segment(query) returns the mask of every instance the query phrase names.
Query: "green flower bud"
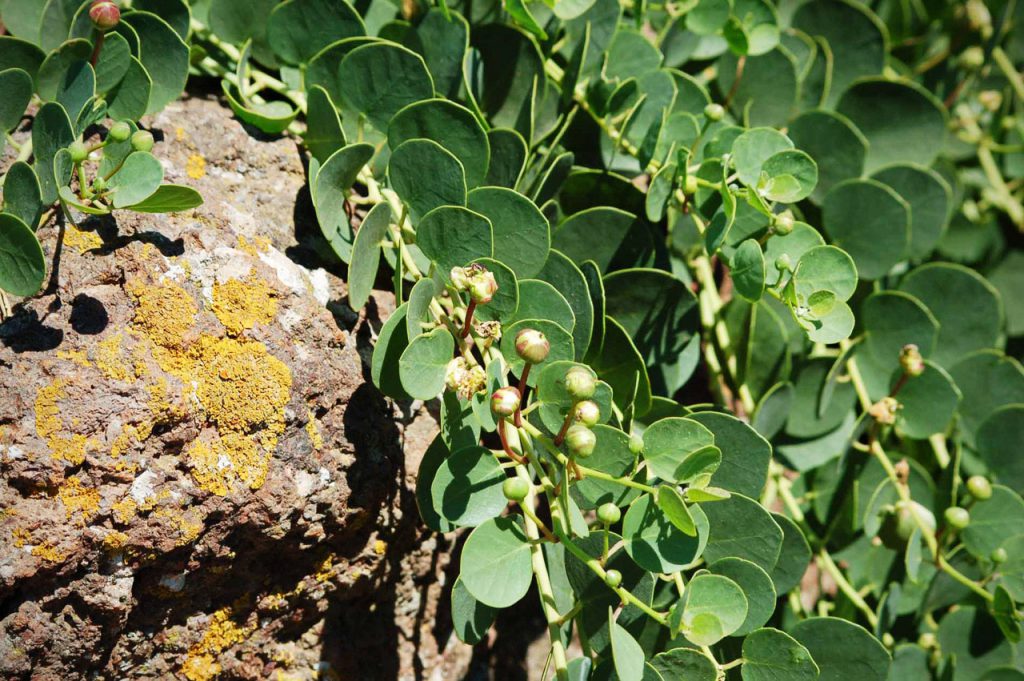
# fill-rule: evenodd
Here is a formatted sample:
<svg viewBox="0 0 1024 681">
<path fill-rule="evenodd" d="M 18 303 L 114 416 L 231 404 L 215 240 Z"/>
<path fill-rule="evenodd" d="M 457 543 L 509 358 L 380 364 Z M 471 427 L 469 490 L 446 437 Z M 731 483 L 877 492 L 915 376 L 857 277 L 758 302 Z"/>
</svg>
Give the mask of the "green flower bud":
<svg viewBox="0 0 1024 681">
<path fill-rule="evenodd" d="M 512 477 L 505 480 L 502 486 L 503 493 L 506 498 L 511 501 L 520 502 L 524 500 L 528 494 L 530 489 L 530 483 L 519 477 Z"/>
<path fill-rule="evenodd" d="M 512 416 L 518 409 L 520 405 L 520 395 L 517 389 L 510 387 L 505 387 L 497 390 L 493 393 L 491 400 L 491 408 L 493 413 L 497 416 L 502 418 Z"/>
<path fill-rule="evenodd" d="M 966 49 L 960 54 L 959 61 L 962 67 L 971 70 L 979 69 L 984 63 L 984 53 L 981 47 L 977 46 L 971 46 Z"/>
<path fill-rule="evenodd" d="M 75 163 L 80 163 L 84 161 L 88 158 L 88 150 L 85 144 L 81 140 L 77 140 L 68 147 L 71 159 Z"/>
<path fill-rule="evenodd" d="M 992 495 L 992 488 L 990 482 L 985 477 L 978 475 L 970 477 L 966 483 L 967 489 L 974 498 L 980 501 L 988 500 Z"/>
<path fill-rule="evenodd" d="M 986 90 L 978 93 L 978 100 L 984 108 L 991 112 L 997 112 L 1002 103 L 1002 95 L 999 91 L 993 90 Z"/>
<path fill-rule="evenodd" d="M 544 361 L 548 356 L 550 349 L 550 344 L 543 333 L 534 329 L 526 328 L 518 332 L 516 336 L 515 343 L 516 352 L 521 359 L 530 364 L 538 364 Z"/>
<path fill-rule="evenodd" d="M 92 4 L 89 11 L 89 16 L 95 29 L 101 32 L 105 32 L 114 28 L 120 22 L 120 12 L 118 6 L 111 0 L 93 0 Z"/>
<path fill-rule="evenodd" d="M 151 150 L 155 143 L 153 136 L 149 131 L 140 130 L 131 135 L 131 145 L 133 150 L 147 152 Z"/>
<path fill-rule="evenodd" d="M 636 435 L 630 435 L 629 447 L 630 451 L 634 456 L 639 456 L 643 452 L 644 448 L 644 444 L 642 438 Z"/>
<path fill-rule="evenodd" d="M 605 581 L 606 585 L 612 588 L 618 588 L 622 581 L 622 574 L 617 570 L 611 569 L 606 571 L 605 576 Z"/>
<path fill-rule="evenodd" d="M 687 175 L 684 184 L 683 190 L 684 194 L 692 196 L 697 192 L 698 188 L 698 182 L 696 177 L 692 175 Z"/>
<path fill-rule="evenodd" d="M 1000 564 L 1005 563 L 1008 559 L 1008 555 L 1006 549 L 1002 547 L 1000 547 L 992 551 L 990 558 L 994 564 Z"/>
<path fill-rule="evenodd" d="M 132 134 L 131 126 L 126 122 L 121 121 L 113 124 L 110 129 L 108 135 L 109 140 L 113 142 L 123 142 L 129 139 Z"/>
<path fill-rule="evenodd" d="M 449 276 L 452 283 L 455 288 L 460 291 L 463 291 L 468 289 L 471 280 L 470 273 L 467 268 L 455 266 L 451 270 Z"/>
<path fill-rule="evenodd" d="M 580 423 L 588 427 L 592 427 L 598 423 L 600 419 L 600 408 L 596 403 L 590 400 L 585 400 L 577 404 L 574 409 L 575 413 L 575 420 Z"/>
<path fill-rule="evenodd" d="M 614 503 L 608 502 L 601 505 L 597 510 L 597 516 L 600 522 L 605 525 L 612 525 L 618 522 L 621 518 L 621 510 Z"/>
<path fill-rule="evenodd" d="M 961 507 L 956 506 L 945 509 L 944 516 L 948 525 L 957 530 L 961 530 L 967 527 L 970 521 L 970 516 L 968 511 Z"/>
<path fill-rule="evenodd" d="M 936 647 L 937 641 L 935 634 L 931 632 L 925 632 L 920 635 L 918 641 L 918 645 L 926 649 L 930 649 Z"/>
<path fill-rule="evenodd" d="M 725 114 L 725 110 L 720 104 L 714 103 L 707 104 L 704 109 L 704 114 L 707 119 L 711 121 L 721 121 Z"/>
<path fill-rule="evenodd" d="M 908 376 L 915 377 L 921 375 L 925 369 L 924 360 L 916 344 L 907 344 L 901 350 L 899 359 L 902 369 Z"/>
<path fill-rule="evenodd" d="M 782 272 L 791 271 L 793 267 L 790 256 L 784 253 L 777 257 L 774 264 L 776 270 Z"/>
<path fill-rule="evenodd" d="M 478 304 L 485 304 L 490 302 L 498 289 L 498 285 L 492 272 L 486 271 L 477 274 L 473 277 L 469 285 L 469 291 L 471 299 Z"/>
<path fill-rule="evenodd" d="M 589 399 L 594 395 L 597 386 L 597 382 L 591 371 L 584 367 L 577 366 L 569 369 L 565 377 L 565 384 L 566 390 L 570 397 L 575 401 L 585 400 Z"/>
<path fill-rule="evenodd" d="M 793 231 L 794 225 L 794 219 L 791 212 L 786 211 L 774 217 L 774 230 L 776 234 L 783 235 L 789 234 Z"/>
<path fill-rule="evenodd" d="M 892 649 L 895 644 L 895 638 L 889 633 L 887 632 L 882 635 L 882 641 L 883 645 L 887 648 Z"/>
<path fill-rule="evenodd" d="M 581 458 L 588 458 L 593 452 L 596 445 L 596 435 L 587 427 L 580 424 L 573 424 L 567 431 L 565 438 L 565 442 L 570 452 L 574 457 Z"/>
</svg>

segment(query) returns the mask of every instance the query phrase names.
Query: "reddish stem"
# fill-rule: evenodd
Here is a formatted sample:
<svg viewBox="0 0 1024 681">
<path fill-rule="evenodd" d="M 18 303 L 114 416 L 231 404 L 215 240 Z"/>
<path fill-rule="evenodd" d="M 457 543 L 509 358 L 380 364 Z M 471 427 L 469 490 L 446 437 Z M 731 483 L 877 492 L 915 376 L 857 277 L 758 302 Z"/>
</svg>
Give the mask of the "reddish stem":
<svg viewBox="0 0 1024 681">
<path fill-rule="evenodd" d="M 497 425 L 497 428 L 504 452 L 515 462 L 522 465 L 526 465 L 527 462 L 521 457 L 512 451 L 508 443 L 505 431 L 505 419 L 500 419 Z"/>
<path fill-rule="evenodd" d="M 465 338 L 469 335 L 472 321 L 476 306 L 476 301 L 471 300 L 467 308 L 465 320 L 463 328 L 461 332 L 461 337 Z"/>
<path fill-rule="evenodd" d="M 105 32 L 98 32 L 98 36 L 96 40 L 95 46 L 90 59 L 90 63 L 94 68 L 98 60 L 99 55 L 105 39 Z"/>
<path fill-rule="evenodd" d="M 560 430 L 552 442 L 556 447 L 560 446 L 563 442 L 571 422 L 574 408 L 571 408 L 569 412 L 567 413 Z"/>
<path fill-rule="evenodd" d="M 514 422 L 517 428 L 522 427 L 521 407 L 525 402 L 525 398 L 528 387 L 526 382 L 532 365 L 526 362 L 517 387 L 520 397 L 520 408 L 517 408 L 514 414 Z"/>
</svg>

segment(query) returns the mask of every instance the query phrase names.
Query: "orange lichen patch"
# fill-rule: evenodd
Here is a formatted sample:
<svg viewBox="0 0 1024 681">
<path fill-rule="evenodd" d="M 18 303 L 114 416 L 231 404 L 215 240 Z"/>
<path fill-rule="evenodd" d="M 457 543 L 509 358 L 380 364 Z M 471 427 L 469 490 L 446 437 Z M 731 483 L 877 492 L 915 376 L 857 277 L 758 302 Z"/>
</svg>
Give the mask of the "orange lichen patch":
<svg viewBox="0 0 1024 681">
<path fill-rule="evenodd" d="M 105 376 L 112 379 L 122 381 L 129 381 L 133 376 L 122 351 L 124 336 L 119 332 L 110 336 L 97 344 L 94 354 L 96 365 Z"/>
<path fill-rule="evenodd" d="M 260 236 L 254 237 L 251 242 L 244 235 L 239 235 L 237 240 L 239 249 L 251 256 L 258 257 L 259 253 L 267 253 L 271 245 L 270 240 L 265 237 Z"/>
<path fill-rule="evenodd" d="M 277 311 L 276 293 L 265 280 L 255 276 L 250 276 L 245 281 L 234 278 L 224 283 L 214 283 L 212 295 L 212 308 L 219 321 L 225 326 L 229 335 L 238 337 L 243 331 L 254 328 L 258 324 L 265 324 L 272 321 Z"/>
<path fill-rule="evenodd" d="M 220 653 L 234 645 L 245 641 L 255 629 L 255 625 L 240 625 L 232 619 L 231 608 L 225 607 L 213 613 L 210 623 L 201 640 L 189 648 L 188 654 L 182 668 L 182 674 L 190 681 L 209 681 L 217 677 L 223 669 L 217 660 Z"/>
<path fill-rule="evenodd" d="M 186 163 L 186 172 L 189 177 L 195 180 L 203 178 L 206 173 L 206 160 L 201 154 L 191 154 Z"/>
<path fill-rule="evenodd" d="M 175 130 L 176 141 L 185 141 L 187 138 L 187 134 L 184 128 L 178 125 Z"/>
<path fill-rule="evenodd" d="M 58 496 L 65 508 L 66 518 L 70 519 L 76 512 L 82 513 L 83 525 L 97 515 L 99 510 L 101 498 L 99 492 L 95 489 L 84 486 L 78 478 L 70 478 L 58 489 Z"/>
<path fill-rule="evenodd" d="M 114 519 L 118 523 L 127 525 L 134 519 L 138 511 L 138 505 L 130 496 L 111 505 Z"/>
<path fill-rule="evenodd" d="M 88 358 L 87 353 L 83 350 L 59 350 L 57 354 L 58 358 L 70 361 L 82 367 L 88 368 L 92 365 Z"/>
<path fill-rule="evenodd" d="M 65 231 L 63 242 L 64 246 L 76 251 L 80 254 L 103 246 L 103 240 L 96 232 L 81 230 L 70 224 L 68 224 Z"/>
<path fill-rule="evenodd" d="M 127 287 L 128 291 L 135 299 L 137 305 L 132 323 L 133 328 L 152 341 L 155 345 L 165 349 L 181 349 L 185 344 L 185 335 L 192 328 L 197 311 L 197 307 L 191 295 L 181 287 L 174 284 L 148 285 L 133 283 Z"/>
<path fill-rule="evenodd" d="M 196 440 L 189 449 L 187 455 L 193 477 L 200 488 L 220 496 L 226 496 L 240 485 L 253 489 L 258 489 L 264 484 L 269 464 L 270 454 L 261 452 L 255 442 L 248 436 L 230 433 L 223 437 L 218 436 L 211 442 Z"/>
<path fill-rule="evenodd" d="M 58 379 L 50 384 L 38 389 L 34 407 L 37 435 L 49 445 L 53 459 L 66 461 L 74 465 L 84 462 L 86 451 L 95 446 L 94 440 L 78 433 L 65 433 L 61 419 L 59 403 L 66 395 L 67 380 Z"/>
</svg>

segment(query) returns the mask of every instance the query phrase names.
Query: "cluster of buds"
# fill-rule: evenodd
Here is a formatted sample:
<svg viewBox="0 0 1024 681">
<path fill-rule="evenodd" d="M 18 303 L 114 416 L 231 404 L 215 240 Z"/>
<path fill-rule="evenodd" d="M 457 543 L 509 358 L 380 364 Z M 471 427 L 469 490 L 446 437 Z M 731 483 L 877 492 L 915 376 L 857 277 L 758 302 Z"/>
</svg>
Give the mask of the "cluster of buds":
<svg viewBox="0 0 1024 681">
<path fill-rule="evenodd" d="M 925 366 L 923 358 L 917 345 L 913 344 L 907 344 L 902 349 L 900 353 L 899 360 L 901 366 L 905 374 L 911 377 L 919 376 L 925 371 Z"/>
<path fill-rule="evenodd" d="M 486 388 L 486 372 L 478 365 L 472 364 L 463 357 L 457 357 L 449 362 L 446 369 L 445 383 L 448 388 L 456 393 L 460 398 L 468 400 L 474 395 Z"/>
<path fill-rule="evenodd" d="M 89 10 L 89 16 L 95 29 L 101 32 L 106 32 L 117 26 L 120 20 L 120 11 L 116 3 L 112 0 L 93 0 Z"/>
<path fill-rule="evenodd" d="M 586 458 L 592 454 L 596 445 L 596 436 L 590 428 L 599 422 L 601 414 L 598 404 L 591 399 L 596 392 L 597 382 L 593 372 L 586 367 L 574 366 L 566 372 L 564 383 L 567 393 L 573 401 L 573 405 L 567 414 L 560 433 L 555 439 L 556 444 L 565 443 L 571 455 L 575 458 Z"/>
<path fill-rule="evenodd" d="M 895 423 L 897 414 L 900 408 L 898 401 L 892 397 L 886 396 L 871 406 L 868 412 L 871 417 L 880 424 L 887 425 L 891 425 Z"/>
<path fill-rule="evenodd" d="M 498 285 L 493 274 L 483 266 L 478 264 L 472 264 L 467 267 L 454 267 L 450 272 L 450 279 L 454 287 L 459 291 L 467 291 L 472 302 L 479 305 L 489 303 L 498 289 Z"/>
</svg>

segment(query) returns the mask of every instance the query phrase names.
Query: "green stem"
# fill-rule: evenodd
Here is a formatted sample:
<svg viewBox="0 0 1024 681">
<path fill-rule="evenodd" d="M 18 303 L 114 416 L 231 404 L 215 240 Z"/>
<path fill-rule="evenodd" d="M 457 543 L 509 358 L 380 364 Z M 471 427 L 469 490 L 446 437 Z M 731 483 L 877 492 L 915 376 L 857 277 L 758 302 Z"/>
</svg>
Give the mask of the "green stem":
<svg viewBox="0 0 1024 681">
<path fill-rule="evenodd" d="M 532 514 L 526 514 L 525 523 L 526 534 L 531 540 L 531 562 L 545 618 L 548 624 L 548 629 L 556 675 L 558 681 L 568 681 L 568 673 L 566 651 L 561 639 L 560 624 L 561 617 L 558 612 L 552 586 L 544 557 L 542 545 L 539 541 L 539 527 Z M 535 494 L 531 486 L 531 490 L 521 506 L 524 511 L 535 502 Z M 529 478 L 528 474 L 521 468 L 519 476 Z"/>
<path fill-rule="evenodd" d="M 826 550 L 822 549 L 818 554 L 817 561 L 819 567 L 830 575 L 847 598 L 862 612 L 872 628 L 876 627 L 878 619 L 874 612 L 843 574 L 830 555 Z"/>
<path fill-rule="evenodd" d="M 982 141 L 977 148 L 978 159 L 986 178 L 994 191 L 993 202 L 998 201 L 999 206 L 1004 210 L 1019 229 L 1024 229 L 1024 206 L 1013 197 L 990 150 L 987 139 Z"/>
<path fill-rule="evenodd" d="M 997 65 L 1010 83 L 1016 94 L 1019 99 L 1024 100 L 1024 78 L 1016 69 L 1006 53 L 1000 46 L 996 46 L 993 50 L 991 56 Z"/>
</svg>

